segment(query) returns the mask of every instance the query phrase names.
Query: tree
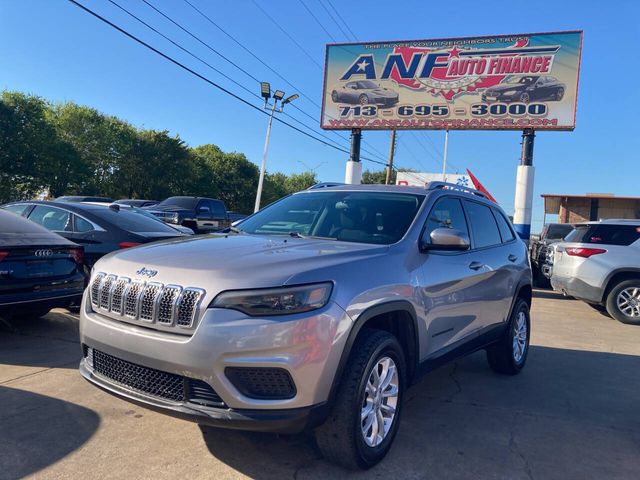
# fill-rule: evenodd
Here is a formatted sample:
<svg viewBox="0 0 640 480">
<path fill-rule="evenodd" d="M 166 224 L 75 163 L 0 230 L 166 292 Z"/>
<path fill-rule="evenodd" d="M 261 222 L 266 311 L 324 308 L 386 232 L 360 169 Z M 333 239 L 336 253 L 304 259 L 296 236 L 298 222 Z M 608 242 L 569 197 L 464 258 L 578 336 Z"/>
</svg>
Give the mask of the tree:
<svg viewBox="0 0 640 480">
<path fill-rule="evenodd" d="M 373 171 L 365 170 L 362 175 L 362 184 L 385 184 L 386 178 L 386 169 L 379 171 Z M 392 170 L 390 178 L 390 184 L 395 184 L 396 178 L 396 171 Z"/>
</svg>

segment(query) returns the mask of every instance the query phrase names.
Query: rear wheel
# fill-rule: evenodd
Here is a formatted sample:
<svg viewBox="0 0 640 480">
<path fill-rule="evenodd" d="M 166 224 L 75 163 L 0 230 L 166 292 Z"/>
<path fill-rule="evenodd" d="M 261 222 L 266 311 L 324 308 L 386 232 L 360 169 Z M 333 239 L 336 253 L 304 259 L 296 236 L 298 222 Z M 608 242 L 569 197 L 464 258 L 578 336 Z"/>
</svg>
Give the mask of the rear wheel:
<svg viewBox="0 0 640 480">
<path fill-rule="evenodd" d="M 329 460 L 350 469 L 367 469 L 378 463 L 386 454 L 390 448 L 399 426 L 405 382 L 405 363 L 403 351 L 396 338 L 387 332 L 374 330 L 365 330 L 359 336 L 354 346 L 337 392 L 334 406 L 330 415 L 326 422 L 316 430 L 316 441 L 324 456 Z"/>
<path fill-rule="evenodd" d="M 519 98 L 520 102 L 525 103 L 529 103 L 530 99 L 530 97 L 528 93 L 522 93 Z"/>
<path fill-rule="evenodd" d="M 640 325 L 640 279 L 629 279 L 621 282 L 614 286 L 609 293 L 606 300 L 606 310 L 612 317 L 621 322 L 629 324 Z"/>
<path fill-rule="evenodd" d="M 487 349 L 487 357 L 490 367 L 495 371 L 502 374 L 514 375 L 521 371 L 525 364 L 528 353 L 530 334 L 530 321 L 529 306 L 523 299 L 518 299 L 510 319 L 508 330 L 502 339 L 496 344 Z"/>
</svg>

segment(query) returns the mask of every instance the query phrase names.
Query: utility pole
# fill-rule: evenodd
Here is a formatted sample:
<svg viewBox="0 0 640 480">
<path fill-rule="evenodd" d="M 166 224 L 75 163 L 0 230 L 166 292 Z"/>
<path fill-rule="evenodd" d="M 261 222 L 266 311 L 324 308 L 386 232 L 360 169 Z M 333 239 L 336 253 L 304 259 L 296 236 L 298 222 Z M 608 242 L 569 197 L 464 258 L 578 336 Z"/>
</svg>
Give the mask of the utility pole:
<svg viewBox="0 0 640 480">
<path fill-rule="evenodd" d="M 445 182 L 447 181 L 446 172 L 447 165 L 448 149 L 448 145 L 449 133 L 448 129 L 446 130 L 445 131 L 445 142 L 444 146 L 443 163 L 443 181 Z"/>
<path fill-rule="evenodd" d="M 396 136 L 396 130 L 391 130 L 391 137 L 389 151 L 389 159 L 387 168 L 385 184 L 388 185 L 390 181 L 391 174 L 393 167 L 393 163 L 395 150 Z"/>
</svg>

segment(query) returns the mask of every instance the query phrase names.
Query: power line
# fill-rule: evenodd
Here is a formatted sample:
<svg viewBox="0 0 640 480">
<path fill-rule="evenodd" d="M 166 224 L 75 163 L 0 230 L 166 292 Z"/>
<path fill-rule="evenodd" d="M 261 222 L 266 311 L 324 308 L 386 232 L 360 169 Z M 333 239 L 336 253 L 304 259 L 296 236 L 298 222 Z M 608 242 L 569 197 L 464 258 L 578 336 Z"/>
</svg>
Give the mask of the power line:
<svg viewBox="0 0 640 480">
<path fill-rule="evenodd" d="M 201 16 L 254 58 L 302 96 L 319 109 L 321 108 L 319 104 L 293 84 L 276 70 L 264 61 L 232 35 L 223 28 L 209 16 L 197 7 L 189 0 L 182 0 L 186 3 Z M 362 150 L 370 154 L 378 157 L 384 160 L 384 155 L 367 141 L 362 141 L 373 150 L 362 148 Z M 290 105 L 315 122 L 318 120 L 295 104 Z M 167 15 L 161 12 L 156 8 L 151 5 L 146 0 L 142 0 L 155 10 L 175 24 Z M 333 130 L 329 131 L 342 140 L 348 140 L 337 132 Z M 196 38 L 199 42 L 204 44 L 210 48 L 214 48 L 204 42 L 200 38 Z M 235 66 L 246 73 L 244 69 L 236 66 L 234 62 L 230 62 Z M 254 76 L 249 74 L 252 79 L 258 81 Z M 188 34 L 195 37 L 190 31 Z"/>
<path fill-rule="evenodd" d="M 332 3 L 331 0 L 326 0 L 328 4 L 338 17 L 343 23 L 350 33 L 354 41 L 357 41 L 357 37 L 351 29 L 348 23 L 347 23 L 339 12 Z"/>
<path fill-rule="evenodd" d="M 119 4 L 113 0 L 107 0 L 112 4 L 166 40 L 178 48 L 199 61 L 214 71 L 253 96 L 262 101 L 262 98 L 250 89 L 230 77 L 203 59 L 170 38 Z M 316 134 L 339 146 L 344 147 L 322 133 L 316 132 L 313 127 L 308 125 L 296 118 L 288 114 L 286 111 L 282 113 L 287 116 L 299 124 L 310 130 Z"/>
<path fill-rule="evenodd" d="M 341 25 L 330 11 L 324 4 L 322 0 L 318 0 L 318 2 L 331 19 L 337 26 L 347 40 L 349 40 L 349 36 L 347 32 L 343 29 Z"/>
<path fill-rule="evenodd" d="M 252 0 L 255 6 L 273 23 L 277 26 L 279 30 L 283 32 L 307 57 L 319 68 L 323 71 L 323 67 L 305 50 L 289 33 L 271 16 L 260 6 L 256 0 Z"/>
<path fill-rule="evenodd" d="M 309 8 L 305 3 L 304 0 L 300 0 L 300 2 L 303 6 L 305 9 L 315 21 L 329 37 L 334 43 L 337 43 L 337 41 L 333 35 L 326 29 L 324 25 Z"/>
<path fill-rule="evenodd" d="M 117 30 L 124 35 L 150 50 L 191 74 L 195 76 L 253 109 L 265 115 L 269 115 L 266 111 L 252 104 L 246 100 L 192 69 L 175 59 L 159 50 L 92 10 L 75 0 L 67 0 L 71 3 L 108 25 Z M 306 136 L 343 153 L 350 153 L 344 149 L 326 142 L 304 131 L 275 116 L 275 120 Z M 384 165 L 386 163 L 375 160 L 369 158 L 363 157 L 364 160 Z"/>
</svg>

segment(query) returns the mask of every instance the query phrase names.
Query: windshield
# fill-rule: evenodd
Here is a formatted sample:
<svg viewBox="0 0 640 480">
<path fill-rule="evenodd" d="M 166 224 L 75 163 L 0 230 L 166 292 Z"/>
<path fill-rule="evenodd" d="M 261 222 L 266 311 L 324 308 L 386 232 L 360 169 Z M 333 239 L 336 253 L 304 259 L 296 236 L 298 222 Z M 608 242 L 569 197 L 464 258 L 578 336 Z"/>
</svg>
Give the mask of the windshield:
<svg viewBox="0 0 640 480">
<path fill-rule="evenodd" d="M 538 77 L 527 76 L 523 77 L 517 76 L 511 76 L 506 79 L 504 83 L 511 84 L 524 84 L 524 85 L 533 83 L 536 79 Z"/>
<path fill-rule="evenodd" d="M 378 85 L 375 83 L 374 82 L 365 80 L 366 81 L 360 81 L 359 84 L 361 88 L 374 89 L 378 88 Z"/>
<path fill-rule="evenodd" d="M 188 197 L 170 197 L 155 205 L 159 207 L 162 206 L 174 206 L 186 209 L 194 210 L 198 201 L 198 198 Z"/>
<path fill-rule="evenodd" d="M 253 234 L 284 235 L 295 235 L 327 238 L 341 241 L 377 244 L 391 244 L 400 240 L 404 235 L 411 224 L 424 198 L 420 195 L 392 193 L 334 191 L 322 191 L 297 194 L 287 197 L 243 221 L 239 226 L 241 231 Z"/>
</svg>

